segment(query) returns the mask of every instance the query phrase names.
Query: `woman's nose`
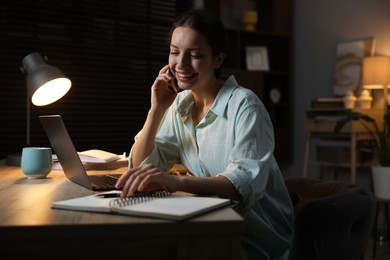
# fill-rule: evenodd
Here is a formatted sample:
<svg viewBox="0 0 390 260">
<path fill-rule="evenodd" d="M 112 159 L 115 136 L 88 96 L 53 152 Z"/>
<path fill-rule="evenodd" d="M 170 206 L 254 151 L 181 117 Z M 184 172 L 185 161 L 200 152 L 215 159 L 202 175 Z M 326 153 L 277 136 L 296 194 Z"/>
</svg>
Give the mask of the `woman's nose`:
<svg viewBox="0 0 390 260">
<path fill-rule="evenodd" d="M 177 67 L 180 69 L 182 69 L 186 68 L 191 64 L 190 59 L 188 55 L 180 55 L 178 58 L 176 66 Z"/>
</svg>

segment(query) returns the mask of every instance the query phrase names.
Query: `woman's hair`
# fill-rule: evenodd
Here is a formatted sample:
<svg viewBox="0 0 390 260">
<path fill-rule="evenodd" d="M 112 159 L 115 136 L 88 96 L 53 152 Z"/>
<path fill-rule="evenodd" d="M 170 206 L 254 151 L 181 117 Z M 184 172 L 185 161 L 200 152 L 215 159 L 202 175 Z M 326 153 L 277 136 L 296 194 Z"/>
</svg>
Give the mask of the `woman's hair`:
<svg viewBox="0 0 390 260">
<path fill-rule="evenodd" d="M 171 39 L 173 31 L 178 27 L 188 27 L 194 29 L 205 37 L 212 51 L 212 56 L 215 57 L 222 53 L 227 55 L 228 47 L 228 38 L 226 30 L 224 26 L 220 20 L 214 15 L 208 11 L 203 9 L 193 9 L 183 13 L 174 21 L 169 34 L 169 39 Z M 215 76 L 220 77 L 222 64 L 218 69 L 215 70 Z"/>
</svg>

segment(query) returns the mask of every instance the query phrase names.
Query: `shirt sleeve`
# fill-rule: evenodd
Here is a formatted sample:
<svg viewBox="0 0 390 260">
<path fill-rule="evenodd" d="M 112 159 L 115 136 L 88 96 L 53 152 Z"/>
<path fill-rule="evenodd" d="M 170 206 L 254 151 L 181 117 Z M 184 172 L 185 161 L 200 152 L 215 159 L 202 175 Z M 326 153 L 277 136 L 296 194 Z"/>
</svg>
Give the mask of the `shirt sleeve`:
<svg viewBox="0 0 390 260">
<path fill-rule="evenodd" d="M 235 124 L 235 142 L 229 156 L 229 163 L 225 171 L 219 174 L 228 178 L 242 196 L 242 201 L 238 205 L 238 209 L 240 209 L 241 213 L 245 213 L 252 209 L 255 203 L 263 197 L 265 193 L 269 176 L 274 169 L 274 159 L 273 155 L 274 145 L 274 137 L 272 124 L 264 106 L 260 104 L 252 104 L 248 106 L 243 106 L 239 109 Z"/>
</svg>

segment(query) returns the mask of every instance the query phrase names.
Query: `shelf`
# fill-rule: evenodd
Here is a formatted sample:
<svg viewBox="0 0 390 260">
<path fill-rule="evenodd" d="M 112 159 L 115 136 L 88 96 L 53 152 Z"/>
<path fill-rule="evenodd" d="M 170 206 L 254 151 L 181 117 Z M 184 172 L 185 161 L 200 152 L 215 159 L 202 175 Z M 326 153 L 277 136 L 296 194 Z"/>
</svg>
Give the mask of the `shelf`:
<svg viewBox="0 0 390 260">
<path fill-rule="evenodd" d="M 293 143 L 292 130 L 293 115 L 292 88 L 292 71 L 293 57 L 292 53 L 293 37 L 292 31 L 293 13 L 292 1 L 280 0 L 265 0 L 249 1 L 231 0 L 227 5 L 225 1 L 220 0 L 218 1 L 205 1 L 204 7 L 219 15 L 227 30 L 230 45 L 224 65 L 223 74 L 234 74 L 239 84 L 252 90 L 257 94 L 264 104 L 269 114 L 274 127 L 275 137 L 275 157 L 280 165 L 288 165 L 292 160 Z M 269 66 L 269 71 L 251 71 L 247 70 L 246 61 L 246 46 L 259 46 L 266 47 Z M 255 31 L 247 31 L 243 30 L 240 21 L 240 16 L 243 10 L 247 10 L 248 5 L 254 5 L 258 14 L 258 22 Z M 280 98 L 279 102 L 274 103 L 270 97 L 271 89 L 276 89 L 280 94 Z"/>
</svg>

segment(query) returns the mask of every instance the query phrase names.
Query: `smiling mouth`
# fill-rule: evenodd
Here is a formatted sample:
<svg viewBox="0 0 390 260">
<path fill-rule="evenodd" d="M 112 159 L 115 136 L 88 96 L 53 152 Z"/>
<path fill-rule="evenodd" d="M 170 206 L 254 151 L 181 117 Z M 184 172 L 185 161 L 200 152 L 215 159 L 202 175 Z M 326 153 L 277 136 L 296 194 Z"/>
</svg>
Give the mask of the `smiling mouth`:
<svg viewBox="0 0 390 260">
<path fill-rule="evenodd" d="M 196 73 L 177 73 L 176 71 L 176 74 L 177 78 L 181 80 L 182 81 L 188 81 L 195 77 Z"/>
</svg>

